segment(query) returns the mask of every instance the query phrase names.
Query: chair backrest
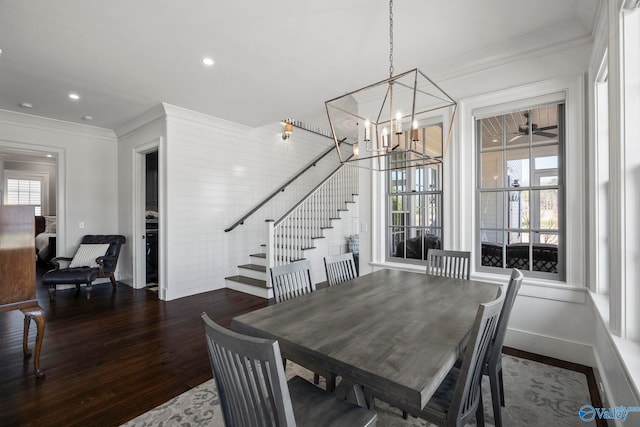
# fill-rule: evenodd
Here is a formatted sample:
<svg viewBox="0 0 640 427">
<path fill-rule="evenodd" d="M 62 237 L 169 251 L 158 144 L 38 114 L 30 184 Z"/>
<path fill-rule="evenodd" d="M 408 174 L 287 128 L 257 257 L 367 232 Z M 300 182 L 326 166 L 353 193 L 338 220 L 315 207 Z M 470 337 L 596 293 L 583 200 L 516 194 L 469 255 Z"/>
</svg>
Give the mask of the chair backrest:
<svg viewBox="0 0 640 427">
<path fill-rule="evenodd" d="M 115 271 L 121 247 L 126 241 L 125 235 L 84 235 L 81 242 L 83 244 L 104 244 L 108 243 L 110 245 L 105 254 L 104 271 L 106 273 L 111 273 Z"/>
<path fill-rule="evenodd" d="M 270 268 L 271 277 L 271 281 L 274 293 L 276 303 L 282 302 L 312 292 L 316 290 L 315 285 L 312 281 L 311 276 L 311 262 L 308 260 L 302 260 L 283 265 Z"/>
<path fill-rule="evenodd" d="M 203 313 L 201 317 L 203 321 L 209 357 L 220 399 L 225 425 L 230 426 L 296 426 L 294 415 L 278 342 L 274 340 L 265 339 L 243 335 L 220 326 Z"/>
<path fill-rule="evenodd" d="M 517 293 L 520 288 L 523 281 L 523 275 L 518 269 L 513 269 L 509 283 L 506 292 L 505 300 L 499 318 L 494 337 L 487 352 L 486 359 L 489 366 L 495 366 L 500 362 L 502 349 L 507 328 L 511 313 Z"/>
<path fill-rule="evenodd" d="M 505 297 L 504 293 L 500 290 L 497 299 L 479 306 L 474 323 L 469 335 L 470 339 L 464 354 L 462 363 L 447 418 L 455 417 L 458 421 L 457 425 L 463 425 L 475 417 L 476 408 L 482 398 L 481 393 L 481 382 L 486 354 L 490 343 L 493 338 Z"/>
<path fill-rule="evenodd" d="M 357 276 L 354 261 L 353 253 L 349 252 L 348 253 L 332 256 L 328 256 L 324 258 L 324 261 L 327 279 L 329 286 L 333 286 L 340 283 L 353 279 Z"/>
<path fill-rule="evenodd" d="M 459 278 L 469 280 L 470 276 L 470 252 L 444 250 L 438 249 L 429 249 L 427 260 L 427 274 L 437 276 L 441 276 L 455 278 Z"/>
</svg>

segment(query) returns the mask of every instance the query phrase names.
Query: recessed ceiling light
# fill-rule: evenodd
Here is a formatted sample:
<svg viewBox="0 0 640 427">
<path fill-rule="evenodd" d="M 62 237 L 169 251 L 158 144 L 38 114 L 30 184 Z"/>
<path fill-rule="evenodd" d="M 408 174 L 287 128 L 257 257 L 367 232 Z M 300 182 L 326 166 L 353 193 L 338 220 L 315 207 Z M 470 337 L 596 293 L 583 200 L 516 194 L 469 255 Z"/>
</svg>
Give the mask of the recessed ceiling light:
<svg viewBox="0 0 640 427">
<path fill-rule="evenodd" d="M 206 66 L 210 66 L 209 67 L 214 65 L 214 61 L 213 59 L 209 57 L 206 57 L 202 59 L 202 63 Z"/>
<path fill-rule="evenodd" d="M 25 108 L 33 108 L 33 104 L 32 104 L 28 102 L 22 102 L 18 105 L 20 105 L 20 107 Z"/>
<path fill-rule="evenodd" d="M 68 94 L 70 95 L 68 95 L 70 99 L 75 100 L 79 100 L 80 98 L 80 96 L 76 93 L 72 93 L 74 92 L 70 93 Z"/>
<path fill-rule="evenodd" d="M 89 115 L 85 115 L 84 117 L 83 115 L 83 120 L 89 121 L 93 120 L 93 117 Z"/>
<path fill-rule="evenodd" d="M 47 154 L 46 157 L 49 158 L 53 158 L 53 155 L 49 154 Z"/>
</svg>

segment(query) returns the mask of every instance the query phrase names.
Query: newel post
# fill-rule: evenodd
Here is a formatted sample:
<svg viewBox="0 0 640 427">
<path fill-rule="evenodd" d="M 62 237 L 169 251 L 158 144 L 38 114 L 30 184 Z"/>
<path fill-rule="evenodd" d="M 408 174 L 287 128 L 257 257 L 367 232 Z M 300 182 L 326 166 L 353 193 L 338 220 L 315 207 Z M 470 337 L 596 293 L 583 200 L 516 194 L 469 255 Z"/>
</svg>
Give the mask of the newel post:
<svg viewBox="0 0 640 427">
<path fill-rule="evenodd" d="M 267 285 L 268 287 L 272 287 L 271 282 L 270 268 L 275 266 L 275 222 L 272 220 L 266 220 L 267 228 L 266 256 Z"/>
</svg>

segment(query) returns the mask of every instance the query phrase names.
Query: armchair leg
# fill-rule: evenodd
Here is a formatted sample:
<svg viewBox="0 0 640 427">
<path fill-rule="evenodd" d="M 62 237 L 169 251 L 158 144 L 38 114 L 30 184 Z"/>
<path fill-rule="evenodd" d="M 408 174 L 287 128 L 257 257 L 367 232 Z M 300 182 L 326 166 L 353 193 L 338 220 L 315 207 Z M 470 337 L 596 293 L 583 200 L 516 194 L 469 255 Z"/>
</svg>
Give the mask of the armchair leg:
<svg viewBox="0 0 640 427">
<path fill-rule="evenodd" d="M 111 273 L 109 277 L 110 280 L 113 288 L 115 290 L 117 286 L 117 282 L 116 281 L 113 273 Z"/>
<path fill-rule="evenodd" d="M 86 298 L 88 301 L 91 297 L 91 293 L 92 285 L 91 283 L 87 283 L 86 288 Z"/>
<path fill-rule="evenodd" d="M 56 300 L 55 299 L 55 295 L 56 289 L 55 285 L 51 285 L 48 290 L 50 299 L 52 301 Z"/>
</svg>

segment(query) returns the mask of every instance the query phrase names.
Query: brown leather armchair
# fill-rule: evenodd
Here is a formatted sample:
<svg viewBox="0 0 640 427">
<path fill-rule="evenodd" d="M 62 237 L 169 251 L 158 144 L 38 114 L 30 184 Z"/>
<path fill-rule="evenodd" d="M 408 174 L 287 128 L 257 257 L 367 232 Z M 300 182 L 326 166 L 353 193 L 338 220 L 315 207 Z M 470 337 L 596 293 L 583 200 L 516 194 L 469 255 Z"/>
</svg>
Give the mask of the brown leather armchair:
<svg viewBox="0 0 640 427">
<path fill-rule="evenodd" d="M 104 254 L 95 258 L 95 265 L 85 265 L 70 267 L 69 266 L 74 258 L 66 257 L 55 257 L 50 262 L 54 265 L 54 269 L 48 271 L 42 276 L 42 285 L 49 287 L 50 300 L 55 300 L 56 285 L 70 284 L 75 285 L 78 290 L 82 284 L 86 285 L 86 298 L 90 300 L 90 295 L 92 286 L 92 282 L 98 278 L 109 278 L 115 291 L 116 287 L 116 281 L 114 275 L 121 247 L 125 243 L 126 239 L 123 235 L 86 235 L 82 238 L 81 245 L 92 245 L 107 244 L 109 245 Z"/>
</svg>

